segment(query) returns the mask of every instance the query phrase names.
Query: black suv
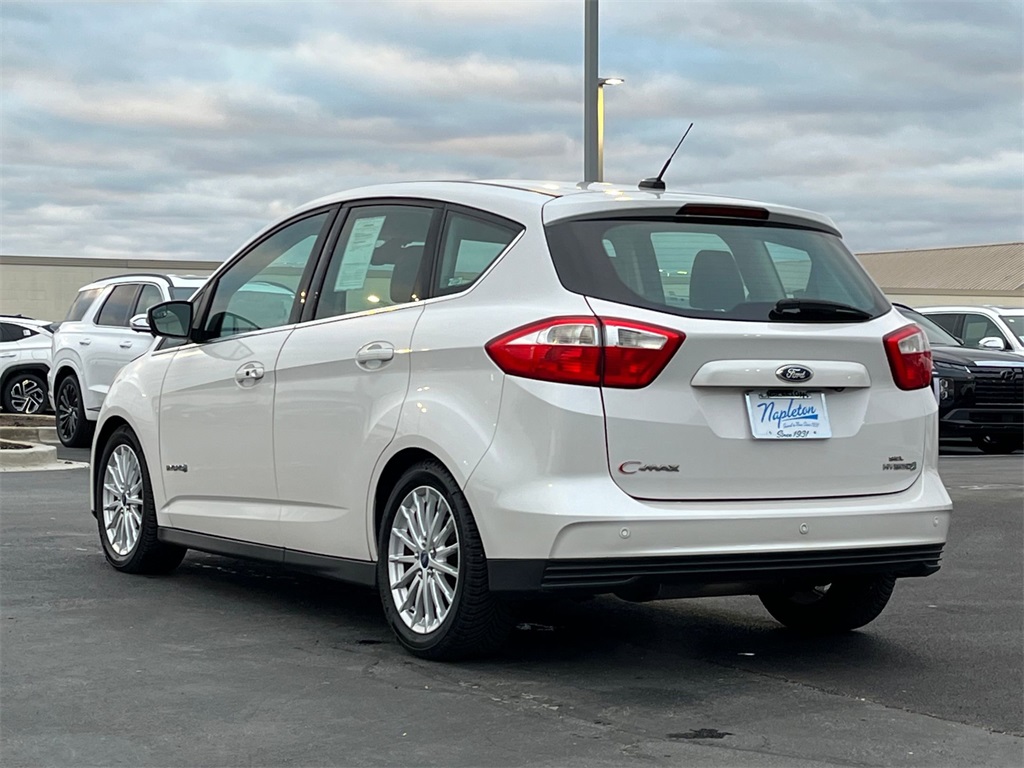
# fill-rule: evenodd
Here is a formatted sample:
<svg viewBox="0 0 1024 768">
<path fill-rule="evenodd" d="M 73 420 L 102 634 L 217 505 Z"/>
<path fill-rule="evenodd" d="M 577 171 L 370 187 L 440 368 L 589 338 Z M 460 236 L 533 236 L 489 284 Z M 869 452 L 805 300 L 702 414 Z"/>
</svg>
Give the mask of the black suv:
<svg viewBox="0 0 1024 768">
<path fill-rule="evenodd" d="M 939 403 L 940 438 L 969 437 L 979 449 L 986 453 L 1010 453 L 1024 447 L 1024 360 L 1020 356 L 1000 351 L 969 348 L 935 323 L 909 307 L 897 304 L 896 308 L 925 331 L 932 348 L 933 368 L 933 383 Z"/>
</svg>

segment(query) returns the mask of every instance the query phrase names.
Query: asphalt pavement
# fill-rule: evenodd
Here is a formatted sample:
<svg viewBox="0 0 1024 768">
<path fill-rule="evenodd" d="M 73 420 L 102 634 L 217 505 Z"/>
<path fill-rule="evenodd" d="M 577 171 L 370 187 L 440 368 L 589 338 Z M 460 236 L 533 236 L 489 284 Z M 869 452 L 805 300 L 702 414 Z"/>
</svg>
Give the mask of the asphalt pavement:
<svg viewBox="0 0 1024 768">
<path fill-rule="evenodd" d="M 631 604 L 612 598 L 540 604 L 527 611 L 505 650 L 493 660 L 438 665 L 409 657 L 392 640 L 375 593 L 262 565 L 191 552 L 175 574 L 162 578 L 123 576 L 105 565 L 87 506 L 85 470 L 0 474 L 0 765 L 234 766 L 423 765 L 995 766 L 1023 764 L 1024 550 L 1024 456 L 982 457 L 964 451 L 941 459 L 941 471 L 956 505 L 949 545 L 938 575 L 901 581 L 884 615 L 863 630 L 832 639 L 804 639 L 778 626 L 752 597 Z"/>
</svg>

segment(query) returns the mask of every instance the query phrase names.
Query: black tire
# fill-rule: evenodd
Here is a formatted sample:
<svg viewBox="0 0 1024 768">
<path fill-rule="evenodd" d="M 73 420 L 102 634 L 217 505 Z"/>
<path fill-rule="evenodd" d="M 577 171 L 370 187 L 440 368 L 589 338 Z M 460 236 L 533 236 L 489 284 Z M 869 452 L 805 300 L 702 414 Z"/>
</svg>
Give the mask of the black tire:
<svg viewBox="0 0 1024 768">
<path fill-rule="evenodd" d="M 96 423 L 87 420 L 79 382 L 74 375 L 68 375 L 59 382 L 55 396 L 57 434 L 60 441 L 65 447 L 80 448 L 90 446 Z"/>
<path fill-rule="evenodd" d="M 512 624 L 508 606 L 489 592 L 487 561 L 483 546 L 469 505 L 454 479 L 444 466 L 435 461 L 423 461 L 408 469 L 397 482 L 389 496 L 378 537 L 377 582 L 385 615 L 400 643 L 413 655 L 430 660 L 449 661 L 492 653 L 504 643 Z M 458 574 L 453 597 L 446 615 L 437 628 L 428 632 L 416 632 L 407 625 L 393 594 L 389 571 L 389 546 L 402 503 L 413 491 L 429 493 L 425 489 L 433 489 L 445 500 L 453 518 L 457 537 L 457 543 Z M 419 581 L 421 593 L 427 580 L 425 572 Z M 409 591 L 413 591 L 417 582 L 415 578 Z"/>
<path fill-rule="evenodd" d="M 180 563 L 186 553 L 186 548 L 161 542 L 157 537 L 158 528 L 151 483 L 144 455 L 135 433 L 128 426 L 122 426 L 113 433 L 103 448 L 102 455 L 96 474 L 94 502 L 100 540 L 107 562 L 117 570 L 134 574 L 164 574 L 173 571 Z M 141 520 L 133 545 L 124 552 L 118 552 L 112 535 L 117 529 L 118 509 L 111 509 L 109 516 L 105 507 L 105 488 L 108 483 L 107 471 L 116 451 L 121 447 L 136 457 L 141 481 Z M 128 515 L 122 502 L 120 518 L 127 521 Z"/>
<path fill-rule="evenodd" d="M 862 627 L 877 618 L 886 606 L 892 594 L 896 579 L 892 574 L 838 579 L 826 586 L 777 591 L 760 595 L 761 602 L 773 617 L 788 628 L 805 633 L 822 634 L 844 632 Z"/>
<path fill-rule="evenodd" d="M 1001 454 L 1010 454 L 1019 449 L 1024 448 L 1024 436 L 1020 435 L 985 435 L 971 439 L 975 446 L 984 453 L 992 455 Z"/>
<path fill-rule="evenodd" d="M 47 385 L 43 376 L 32 372 L 15 372 L 8 377 L 4 383 L 2 395 L 2 403 L 4 411 L 8 413 L 17 413 L 30 415 L 43 413 L 46 408 L 46 401 Z"/>
</svg>

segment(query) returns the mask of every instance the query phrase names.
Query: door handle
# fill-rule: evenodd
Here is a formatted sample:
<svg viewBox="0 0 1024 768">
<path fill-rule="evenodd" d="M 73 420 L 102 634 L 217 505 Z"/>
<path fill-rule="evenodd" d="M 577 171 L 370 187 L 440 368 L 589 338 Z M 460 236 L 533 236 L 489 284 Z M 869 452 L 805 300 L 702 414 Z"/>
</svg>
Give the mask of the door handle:
<svg viewBox="0 0 1024 768">
<path fill-rule="evenodd" d="M 394 346 L 387 342 L 372 342 L 365 345 L 356 352 L 355 359 L 357 365 L 365 370 L 376 370 L 394 358 L 395 354 L 395 350 Z"/>
<path fill-rule="evenodd" d="M 9 353 L 6 353 L 0 354 L 0 358 L 10 358 L 17 357 L 17 353 L 13 352 Z"/>
<path fill-rule="evenodd" d="M 235 376 L 236 382 L 243 386 L 251 386 L 263 378 L 265 374 L 265 369 L 261 362 L 250 362 L 243 365 L 236 371 Z"/>
<path fill-rule="evenodd" d="M 395 353 L 395 349 L 391 344 L 384 342 L 374 342 L 366 345 L 357 351 L 355 358 L 358 362 L 378 361 L 383 362 L 389 361 L 394 358 Z"/>
<path fill-rule="evenodd" d="M 79 345 L 83 346 L 87 346 L 91 344 L 92 343 L 91 339 L 85 338 L 86 339 L 81 339 L 78 341 Z"/>
<path fill-rule="evenodd" d="M 130 341 L 125 340 L 127 341 L 122 341 L 119 346 L 123 349 L 128 349 L 134 344 Z"/>
</svg>

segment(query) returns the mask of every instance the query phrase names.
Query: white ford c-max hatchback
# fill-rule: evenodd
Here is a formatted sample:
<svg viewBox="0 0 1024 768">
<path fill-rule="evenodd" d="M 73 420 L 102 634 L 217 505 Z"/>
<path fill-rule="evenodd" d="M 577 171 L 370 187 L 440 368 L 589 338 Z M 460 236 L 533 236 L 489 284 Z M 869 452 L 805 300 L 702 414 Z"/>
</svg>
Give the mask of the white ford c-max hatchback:
<svg viewBox="0 0 1024 768">
<path fill-rule="evenodd" d="M 623 187 L 499 181 L 406 183 L 360 189 L 314 201 L 256 236 L 223 265 L 191 301 L 157 304 L 148 314 L 157 345 L 121 371 L 104 402 L 93 447 L 92 506 L 106 558 L 117 569 L 133 573 L 167 572 L 189 549 L 262 559 L 379 588 L 386 617 L 403 645 L 417 655 L 444 660 L 495 649 L 509 627 L 508 597 L 613 593 L 627 599 L 756 594 L 775 618 L 800 631 L 843 631 L 867 624 L 882 611 L 897 579 L 937 571 L 952 507 L 937 473 L 937 422 L 927 338 L 893 309 L 844 246 L 831 220 L 812 212 L 733 199 Z"/>
</svg>

